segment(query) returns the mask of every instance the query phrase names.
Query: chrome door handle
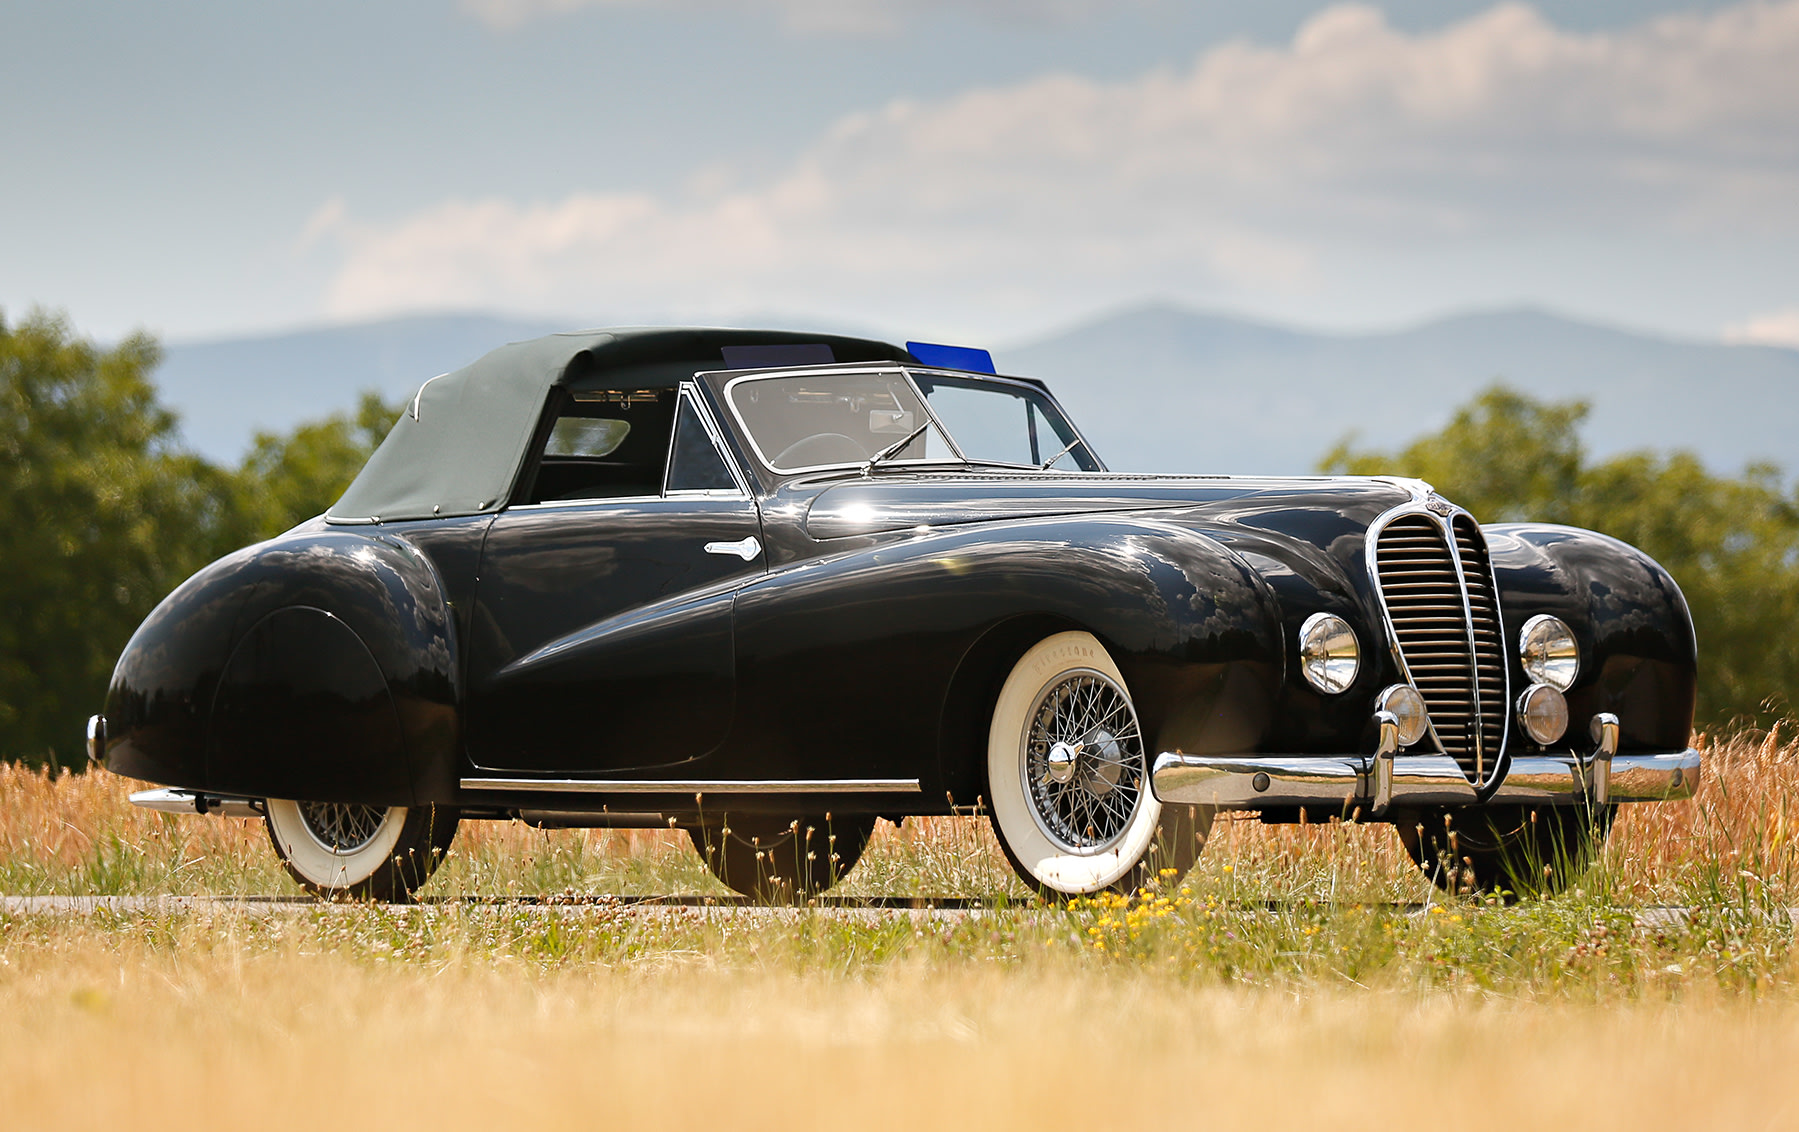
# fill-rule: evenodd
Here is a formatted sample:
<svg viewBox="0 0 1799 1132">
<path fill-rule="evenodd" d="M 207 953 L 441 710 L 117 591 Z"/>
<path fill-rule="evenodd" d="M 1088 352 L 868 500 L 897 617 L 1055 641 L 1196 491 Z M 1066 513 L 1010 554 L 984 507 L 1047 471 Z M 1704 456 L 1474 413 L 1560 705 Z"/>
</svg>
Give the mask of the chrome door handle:
<svg viewBox="0 0 1799 1132">
<path fill-rule="evenodd" d="M 704 551 L 709 554 L 736 555 L 746 562 L 755 558 L 761 551 L 761 545 L 756 537 L 750 536 L 738 542 L 710 542 L 704 545 Z"/>
</svg>

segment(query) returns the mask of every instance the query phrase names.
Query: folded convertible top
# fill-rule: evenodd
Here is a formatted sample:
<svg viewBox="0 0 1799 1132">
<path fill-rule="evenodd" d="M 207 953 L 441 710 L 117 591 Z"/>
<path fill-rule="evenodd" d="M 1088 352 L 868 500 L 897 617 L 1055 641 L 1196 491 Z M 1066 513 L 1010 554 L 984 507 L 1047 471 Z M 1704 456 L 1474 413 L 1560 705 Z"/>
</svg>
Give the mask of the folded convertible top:
<svg viewBox="0 0 1799 1132">
<path fill-rule="evenodd" d="M 816 346 L 827 346 L 836 362 L 912 361 L 903 349 L 873 340 L 803 333 L 705 328 L 614 328 L 557 334 L 499 347 L 468 366 L 425 382 L 366 466 L 326 516 L 333 523 L 363 523 L 475 514 L 500 509 L 510 492 L 550 389 L 562 383 L 601 388 L 615 381 L 635 387 L 668 387 L 700 371 L 734 368 L 730 362 L 754 357 L 773 364 L 783 346 L 811 348 L 808 359 L 824 360 Z"/>
</svg>

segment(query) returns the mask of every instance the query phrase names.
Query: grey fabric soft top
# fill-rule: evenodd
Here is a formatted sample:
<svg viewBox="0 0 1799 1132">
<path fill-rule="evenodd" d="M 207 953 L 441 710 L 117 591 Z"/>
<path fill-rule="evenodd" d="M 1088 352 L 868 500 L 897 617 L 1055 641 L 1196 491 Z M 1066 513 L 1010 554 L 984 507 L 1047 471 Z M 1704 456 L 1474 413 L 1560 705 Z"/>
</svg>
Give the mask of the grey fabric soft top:
<svg viewBox="0 0 1799 1132">
<path fill-rule="evenodd" d="M 476 514 L 504 507 L 552 387 L 566 383 L 605 386 L 609 378 L 639 386 L 667 386 L 698 371 L 730 368 L 725 358 L 743 356 L 740 347 L 828 346 L 835 362 L 912 360 L 903 349 L 871 340 L 785 332 L 686 328 L 619 328 L 558 334 L 502 346 L 462 369 L 426 381 L 360 474 L 325 517 L 333 523 L 363 523 Z"/>
</svg>

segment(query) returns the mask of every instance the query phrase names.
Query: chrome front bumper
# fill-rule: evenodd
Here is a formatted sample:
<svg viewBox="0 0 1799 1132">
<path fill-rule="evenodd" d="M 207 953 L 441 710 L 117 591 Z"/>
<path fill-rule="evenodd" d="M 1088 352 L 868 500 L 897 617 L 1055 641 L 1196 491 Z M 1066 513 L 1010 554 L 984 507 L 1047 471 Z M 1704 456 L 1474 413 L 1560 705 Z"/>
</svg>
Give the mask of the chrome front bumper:
<svg viewBox="0 0 1799 1132">
<path fill-rule="evenodd" d="M 1326 756 L 1252 755 L 1193 755 L 1170 751 L 1156 757 L 1152 773 L 1152 792 L 1164 803 L 1211 805 L 1226 809 L 1258 810 L 1303 807 L 1312 812 L 1378 818 L 1394 805 L 1470 805 L 1478 800 L 1474 789 L 1455 762 L 1446 756 L 1393 754 Z M 1488 804 L 1598 804 L 1673 800 L 1691 797 L 1701 782 L 1701 756 L 1697 750 L 1647 754 L 1615 754 L 1616 729 L 1607 732 L 1594 754 L 1517 757 Z"/>
</svg>

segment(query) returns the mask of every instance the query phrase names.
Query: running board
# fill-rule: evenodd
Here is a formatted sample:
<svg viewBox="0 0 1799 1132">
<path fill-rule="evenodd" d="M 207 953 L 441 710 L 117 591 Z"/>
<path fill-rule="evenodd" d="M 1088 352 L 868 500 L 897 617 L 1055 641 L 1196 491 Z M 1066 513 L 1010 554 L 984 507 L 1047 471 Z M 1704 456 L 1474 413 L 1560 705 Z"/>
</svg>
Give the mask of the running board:
<svg viewBox="0 0 1799 1132">
<path fill-rule="evenodd" d="M 919 793 L 920 779 L 681 780 L 628 780 L 485 778 L 464 778 L 459 781 L 462 790 L 536 793 L 689 795 L 694 794 L 828 794 Z"/>
<path fill-rule="evenodd" d="M 670 821 L 659 813 L 641 813 L 606 811 L 561 811 L 528 809 L 516 811 L 518 820 L 537 828 L 552 829 L 670 829 Z"/>
</svg>

